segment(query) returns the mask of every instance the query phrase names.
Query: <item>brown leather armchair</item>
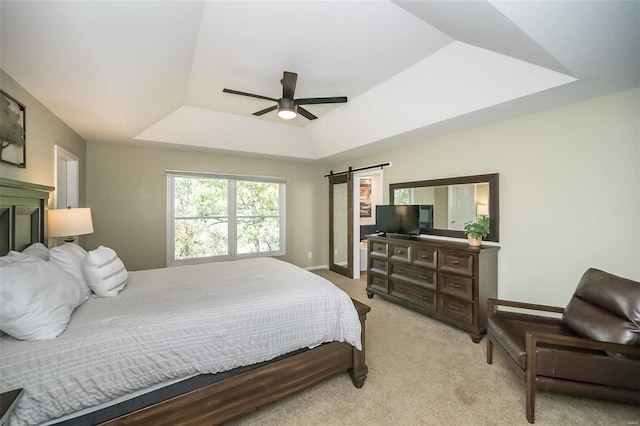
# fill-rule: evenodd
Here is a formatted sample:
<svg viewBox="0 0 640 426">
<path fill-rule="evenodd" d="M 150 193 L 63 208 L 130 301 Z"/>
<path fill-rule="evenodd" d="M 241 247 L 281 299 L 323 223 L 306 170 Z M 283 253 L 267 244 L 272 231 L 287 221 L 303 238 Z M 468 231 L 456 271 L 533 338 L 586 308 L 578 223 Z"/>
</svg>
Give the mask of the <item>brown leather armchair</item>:
<svg viewBox="0 0 640 426">
<path fill-rule="evenodd" d="M 487 362 L 491 365 L 494 345 L 503 349 L 514 362 L 514 366 L 525 376 L 526 390 L 526 416 L 529 423 L 534 423 L 535 395 L 537 390 L 556 392 L 640 405 L 640 282 L 623 278 L 595 269 L 589 269 L 583 275 L 573 296 L 566 308 L 539 305 L 494 299 L 488 300 Z M 503 307 L 520 308 L 518 312 L 507 310 Z M 561 318 L 551 317 L 549 313 L 562 314 Z M 533 315 L 530 311 L 542 311 L 543 315 Z"/>
</svg>

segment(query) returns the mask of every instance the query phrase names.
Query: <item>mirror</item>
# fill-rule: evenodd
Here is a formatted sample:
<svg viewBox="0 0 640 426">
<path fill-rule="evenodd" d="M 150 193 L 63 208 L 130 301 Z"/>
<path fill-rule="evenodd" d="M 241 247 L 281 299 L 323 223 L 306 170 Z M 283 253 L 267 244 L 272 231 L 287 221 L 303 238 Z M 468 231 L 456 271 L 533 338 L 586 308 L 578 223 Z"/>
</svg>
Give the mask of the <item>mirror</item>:
<svg viewBox="0 0 640 426">
<path fill-rule="evenodd" d="M 474 221 L 479 217 L 488 216 L 490 220 L 490 232 L 485 241 L 499 241 L 499 174 L 481 175 L 390 184 L 389 189 L 389 204 L 418 204 L 425 207 L 421 209 L 421 234 L 465 238 L 464 229 L 464 223 Z"/>
<path fill-rule="evenodd" d="M 329 237 L 329 266 L 330 270 L 351 278 L 353 273 L 353 193 L 351 173 L 337 176 L 331 176 L 329 180 L 329 206 L 330 208 L 329 225 L 330 232 Z"/>
</svg>

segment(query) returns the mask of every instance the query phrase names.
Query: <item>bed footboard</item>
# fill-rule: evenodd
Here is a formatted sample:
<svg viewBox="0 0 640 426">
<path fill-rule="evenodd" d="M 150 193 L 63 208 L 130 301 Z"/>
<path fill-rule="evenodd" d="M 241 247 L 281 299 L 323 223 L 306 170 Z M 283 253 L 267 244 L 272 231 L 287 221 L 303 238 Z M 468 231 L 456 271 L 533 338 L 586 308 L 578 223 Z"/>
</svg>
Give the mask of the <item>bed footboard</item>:
<svg viewBox="0 0 640 426">
<path fill-rule="evenodd" d="M 361 325 L 361 340 L 362 352 L 352 347 L 352 367 L 348 370 L 355 388 L 360 388 L 363 386 L 367 376 L 368 368 L 365 362 L 365 329 L 366 315 L 371 309 L 369 306 L 352 299 L 354 305 L 357 309 Z"/>
<path fill-rule="evenodd" d="M 253 411 L 260 407 L 302 390 L 336 374 L 348 372 L 355 387 L 362 387 L 367 376 L 368 368 L 365 363 L 365 322 L 367 313 L 372 309 L 368 306 L 355 300 L 353 302 L 358 312 L 361 324 L 362 352 L 347 343 L 341 342 L 332 342 L 265 365 L 222 381 L 203 387 L 106 422 L 102 425 L 153 425 L 168 424 L 197 425 L 206 424 L 211 425 L 220 424 Z"/>
</svg>

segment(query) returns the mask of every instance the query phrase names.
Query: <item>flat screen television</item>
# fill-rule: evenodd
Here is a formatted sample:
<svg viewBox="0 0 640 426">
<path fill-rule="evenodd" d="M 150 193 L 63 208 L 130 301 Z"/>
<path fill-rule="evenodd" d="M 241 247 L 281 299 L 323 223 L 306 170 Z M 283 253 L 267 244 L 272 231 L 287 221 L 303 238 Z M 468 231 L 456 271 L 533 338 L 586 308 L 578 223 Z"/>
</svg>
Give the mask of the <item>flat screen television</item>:
<svg viewBox="0 0 640 426">
<path fill-rule="evenodd" d="M 376 205 L 376 230 L 383 233 L 413 235 L 420 235 L 420 205 Z"/>
</svg>

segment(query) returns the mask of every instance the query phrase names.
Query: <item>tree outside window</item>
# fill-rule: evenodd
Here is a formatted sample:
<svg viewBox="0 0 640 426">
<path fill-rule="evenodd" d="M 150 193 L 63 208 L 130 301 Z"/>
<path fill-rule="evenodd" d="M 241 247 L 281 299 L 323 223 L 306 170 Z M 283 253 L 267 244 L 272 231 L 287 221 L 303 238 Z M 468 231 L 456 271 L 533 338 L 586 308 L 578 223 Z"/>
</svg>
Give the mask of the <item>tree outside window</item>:
<svg viewBox="0 0 640 426">
<path fill-rule="evenodd" d="M 168 183 L 171 195 L 169 226 L 169 234 L 174 236 L 168 243 L 173 247 L 169 247 L 169 264 L 192 263 L 211 260 L 222 260 L 263 255 L 284 255 L 284 202 L 285 187 L 284 178 L 276 182 L 244 179 L 240 177 L 174 176 L 169 175 Z"/>
</svg>

